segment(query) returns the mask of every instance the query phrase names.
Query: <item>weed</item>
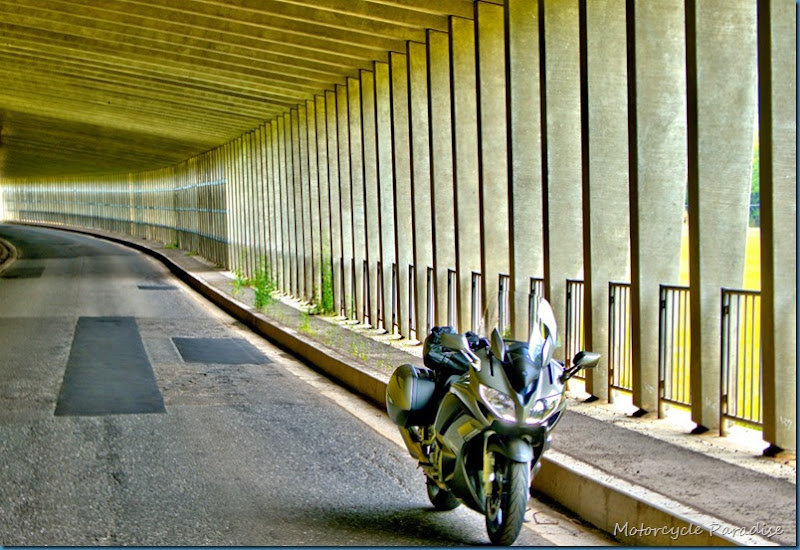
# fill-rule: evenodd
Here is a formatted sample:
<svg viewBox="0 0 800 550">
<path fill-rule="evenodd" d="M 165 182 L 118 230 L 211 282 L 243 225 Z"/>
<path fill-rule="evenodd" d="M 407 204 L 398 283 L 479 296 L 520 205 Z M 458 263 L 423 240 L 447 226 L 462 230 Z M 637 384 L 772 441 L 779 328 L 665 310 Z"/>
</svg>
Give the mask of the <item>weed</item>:
<svg viewBox="0 0 800 550">
<path fill-rule="evenodd" d="M 178 249 L 179 247 L 179 243 L 176 241 L 174 241 L 170 243 L 164 245 L 164 249 Z"/>
<path fill-rule="evenodd" d="M 276 301 L 272 294 L 278 289 L 272 276 L 270 267 L 264 258 L 262 258 L 256 271 L 254 277 L 251 281 L 251 285 L 254 289 L 255 293 L 255 302 L 254 304 L 257 309 L 262 309 Z"/>
</svg>

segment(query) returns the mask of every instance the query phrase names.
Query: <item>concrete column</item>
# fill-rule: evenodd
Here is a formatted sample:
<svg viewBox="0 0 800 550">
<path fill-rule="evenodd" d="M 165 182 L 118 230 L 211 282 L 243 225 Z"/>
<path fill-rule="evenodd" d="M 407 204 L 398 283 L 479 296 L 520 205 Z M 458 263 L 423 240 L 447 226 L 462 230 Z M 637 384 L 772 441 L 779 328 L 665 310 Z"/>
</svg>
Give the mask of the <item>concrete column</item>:
<svg viewBox="0 0 800 550">
<path fill-rule="evenodd" d="M 321 291 L 320 298 L 322 306 L 325 311 L 334 311 L 334 291 L 332 253 L 332 229 L 333 217 L 331 213 L 328 147 L 326 98 L 322 96 L 315 96 L 315 103 L 317 148 L 316 146 L 319 191 L 320 225 Z"/>
<path fill-rule="evenodd" d="M 375 80 L 375 74 L 370 71 L 361 71 L 360 75 L 361 85 L 361 117 L 362 123 L 365 200 L 365 219 L 366 257 L 368 268 L 368 280 L 363 283 L 368 285 L 369 297 L 369 323 L 374 328 L 378 328 L 378 287 L 381 283 L 378 279 L 377 264 L 381 261 L 380 252 L 380 211 L 381 205 L 379 195 L 377 145 Z"/>
<path fill-rule="evenodd" d="M 697 431 L 719 427 L 720 371 L 720 287 L 742 288 L 751 182 L 756 75 L 756 11 L 754 2 L 746 0 L 686 0 L 688 131 L 688 166 L 691 320 L 691 384 L 692 418 L 698 425 Z"/>
<path fill-rule="evenodd" d="M 509 0 L 506 6 L 508 125 L 509 136 L 508 161 L 510 187 L 509 216 L 511 221 L 510 248 L 510 262 L 511 288 L 510 292 L 511 334 L 515 339 L 527 340 L 529 336 L 528 317 L 530 277 L 542 277 L 544 260 L 543 237 L 544 220 L 543 215 L 541 123 L 539 28 L 539 0 Z"/>
<path fill-rule="evenodd" d="M 337 106 L 338 158 L 339 185 L 341 218 L 343 290 L 343 299 L 344 315 L 350 319 L 355 319 L 354 309 L 355 305 L 353 289 L 354 282 L 352 269 L 354 255 L 352 195 L 350 145 L 348 90 L 347 86 L 341 85 L 336 87 Z"/>
<path fill-rule="evenodd" d="M 506 90 L 506 63 L 504 6 L 479 1 L 475 5 L 478 111 L 479 164 L 481 221 L 482 325 L 480 333 L 488 334 L 498 323 L 498 295 L 500 274 L 510 275 L 508 150 Z"/>
<path fill-rule="evenodd" d="M 255 244 L 255 255 L 258 268 L 263 267 L 265 255 L 265 227 L 263 185 L 262 129 L 262 127 L 258 127 L 253 132 L 253 164 L 252 169 L 254 184 L 254 204 L 256 225 Z M 204 165 L 201 177 L 202 186 L 200 190 L 204 212 L 203 213 L 203 233 L 208 236 L 209 230 L 207 219 L 207 213 L 210 205 L 206 198 L 208 191 L 208 179 Z"/>
<path fill-rule="evenodd" d="M 566 296 L 566 279 L 583 278 L 582 190 L 581 185 L 581 117 L 578 0 L 542 0 L 540 4 L 540 25 L 543 25 L 542 70 L 545 75 L 545 84 L 540 88 L 543 95 L 542 122 L 545 131 L 542 137 L 542 154 L 546 161 L 543 170 L 546 202 L 545 259 L 545 294 L 553 307 L 561 335 L 565 332 Z M 564 346 L 556 350 L 557 357 L 563 358 Z"/>
<path fill-rule="evenodd" d="M 797 359 L 796 324 L 796 222 L 796 167 L 796 8 L 787 2 L 776 0 L 761 0 L 758 4 L 759 109 L 759 144 L 761 219 L 761 332 L 764 440 L 770 443 L 767 455 L 783 449 L 796 451 L 796 363 Z"/>
<path fill-rule="evenodd" d="M 394 213 L 394 184 L 391 80 L 389 64 L 376 62 L 374 66 L 375 82 L 376 137 L 378 172 L 378 195 L 380 207 L 379 212 L 380 255 L 382 278 L 382 303 L 383 329 L 389 332 L 393 332 L 392 319 L 393 304 L 392 299 L 392 265 L 396 261 Z"/>
<path fill-rule="evenodd" d="M 392 100 L 392 117 L 394 192 L 395 234 L 397 274 L 398 306 L 397 320 L 401 335 L 411 339 L 410 327 L 409 294 L 409 265 L 413 263 L 413 233 L 411 191 L 410 143 L 408 93 L 407 55 L 391 52 L 390 57 L 390 65 Z"/>
<path fill-rule="evenodd" d="M 584 308 L 585 347 L 602 355 L 600 365 L 586 373 L 586 391 L 597 398 L 608 399 L 608 282 L 629 280 L 629 205 L 628 162 L 626 22 L 625 4 L 616 0 L 581 0 L 583 37 L 582 100 L 583 135 L 582 154 L 583 161 L 584 263 L 585 269 Z"/>
<path fill-rule="evenodd" d="M 312 277 L 313 273 L 312 263 L 311 222 L 311 209 L 309 168 L 308 131 L 306 105 L 302 104 L 297 108 L 298 118 L 299 153 L 301 196 L 302 236 L 300 243 L 302 247 L 302 253 L 299 260 L 302 266 L 302 273 L 301 284 L 302 292 L 300 296 L 304 301 L 312 301 L 313 295 Z"/>
<path fill-rule="evenodd" d="M 261 215 L 263 230 L 263 249 L 262 254 L 266 265 L 272 277 L 273 265 L 271 255 L 271 240 L 272 234 L 270 212 L 270 155 L 269 144 L 268 125 L 265 124 L 260 127 L 260 160 L 261 164 L 260 171 L 260 190 L 262 198 Z"/>
<path fill-rule="evenodd" d="M 456 268 L 455 207 L 453 165 L 453 139 L 451 109 L 451 94 L 449 38 L 447 33 L 428 30 L 427 36 L 429 108 L 430 106 L 431 187 L 433 211 L 433 260 L 435 288 L 434 293 L 436 301 L 434 323 L 439 326 L 448 325 L 448 270 Z M 456 316 L 450 323 L 458 322 Z"/>
<path fill-rule="evenodd" d="M 320 192 L 319 188 L 320 176 L 318 165 L 318 147 L 316 102 L 309 99 L 306 103 L 306 116 L 305 123 L 306 127 L 309 182 L 309 192 L 308 196 L 310 221 L 309 229 L 310 233 L 310 249 L 309 253 L 310 277 L 309 300 L 317 306 L 321 306 L 322 272 L 322 262 L 321 255 L 322 251 L 320 205 Z"/>
<path fill-rule="evenodd" d="M 276 124 L 273 122 L 266 125 L 266 131 L 268 151 L 268 173 L 267 184 L 268 214 L 270 231 L 269 258 L 272 270 L 272 275 L 276 280 L 276 285 L 280 272 L 279 241 L 280 237 L 279 226 L 280 219 L 279 208 L 280 203 L 278 198 L 279 194 L 279 180 L 278 173 Z"/>
<path fill-rule="evenodd" d="M 433 224 L 432 215 L 430 121 L 429 117 L 427 48 L 425 43 L 409 42 L 407 46 L 409 90 L 409 110 L 411 134 L 412 207 L 415 277 L 414 286 L 417 338 L 422 342 L 432 328 L 427 321 L 427 269 L 433 266 Z"/>
<path fill-rule="evenodd" d="M 333 307 L 337 315 L 343 314 L 344 304 L 343 288 L 342 239 L 342 206 L 340 198 L 339 177 L 339 150 L 338 135 L 337 94 L 332 91 L 326 91 L 326 128 L 328 157 L 329 211 L 331 220 L 332 282 Z"/>
<path fill-rule="evenodd" d="M 285 126 L 284 117 L 278 117 L 275 122 L 276 126 L 275 138 L 277 145 L 277 161 L 278 175 L 277 196 L 279 212 L 278 240 L 279 244 L 279 267 L 280 271 L 277 282 L 279 289 L 284 292 L 289 292 L 290 284 L 290 255 L 287 238 L 289 231 L 289 223 L 287 205 L 287 176 Z"/>
<path fill-rule="evenodd" d="M 297 220 L 298 216 L 296 195 L 297 191 L 297 179 L 298 175 L 295 171 L 296 166 L 295 157 L 295 144 L 293 126 L 293 113 L 286 113 L 282 118 L 284 131 L 283 136 L 285 156 L 286 176 L 284 188 L 286 193 L 286 216 L 285 237 L 287 244 L 287 253 L 286 262 L 288 267 L 287 276 L 288 277 L 285 291 L 289 294 L 298 296 L 298 260 L 297 237 Z"/>
<path fill-rule="evenodd" d="M 299 109 L 292 109 L 290 113 L 292 178 L 291 182 L 293 221 L 294 244 L 293 263 L 294 272 L 293 277 L 293 295 L 298 298 L 303 298 L 305 294 L 305 265 L 304 260 L 305 256 L 304 231 L 304 198 L 303 194 L 304 178 L 303 160 L 300 145 L 302 138 L 300 131 L 300 114 Z"/>
<path fill-rule="evenodd" d="M 481 272 L 481 259 L 480 246 L 481 240 L 480 221 L 478 145 L 476 56 L 475 45 L 475 26 L 472 20 L 455 17 L 450 18 L 450 58 L 452 90 L 451 100 L 452 104 L 453 166 L 456 208 L 456 255 L 458 286 L 458 331 L 463 332 L 471 329 L 472 306 L 471 301 L 471 284 L 472 272 Z"/>
<path fill-rule="evenodd" d="M 628 55 L 629 159 L 631 230 L 631 324 L 633 403 L 643 411 L 656 411 L 658 399 L 659 284 L 679 284 L 681 235 L 686 183 L 686 102 L 684 14 L 683 1 L 651 2 L 644 0 L 628 1 Z"/>
<path fill-rule="evenodd" d="M 349 149 L 351 192 L 353 257 L 354 267 L 352 271 L 354 295 L 352 299 L 355 308 L 352 317 L 362 323 L 364 322 L 364 312 L 363 293 L 365 282 L 363 274 L 363 265 L 367 257 L 366 242 L 366 219 L 365 204 L 364 171 L 361 101 L 361 83 L 359 79 L 348 78 L 347 82 L 349 133 Z"/>
</svg>

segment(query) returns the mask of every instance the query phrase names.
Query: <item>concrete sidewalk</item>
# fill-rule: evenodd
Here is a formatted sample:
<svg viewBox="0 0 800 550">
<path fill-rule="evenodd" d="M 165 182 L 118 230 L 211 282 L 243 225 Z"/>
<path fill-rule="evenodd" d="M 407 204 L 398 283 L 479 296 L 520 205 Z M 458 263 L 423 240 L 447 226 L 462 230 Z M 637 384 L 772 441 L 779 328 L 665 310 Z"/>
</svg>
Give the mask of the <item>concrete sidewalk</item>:
<svg viewBox="0 0 800 550">
<path fill-rule="evenodd" d="M 796 545 L 796 463 L 794 457 L 768 458 L 730 438 L 711 435 L 693 436 L 663 420 L 635 419 L 611 406 L 584 403 L 574 394 L 567 413 L 554 434 L 554 445 L 533 485 L 543 498 L 554 500 L 596 526 L 614 535 L 620 542 L 637 545 Z M 253 307 L 253 291 L 247 288 L 236 291 L 232 275 L 185 251 L 164 248 L 160 243 L 124 237 L 106 232 L 80 230 L 135 247 L 161 260 L 182 280 L 236 318 L 383 409 L 386 382 L 394 368 L 403 363 L 421 364 L 421 347 L 340 318 L 311 315 L 298 301 L 282 297 L 259 311 Z"/>
</svg>

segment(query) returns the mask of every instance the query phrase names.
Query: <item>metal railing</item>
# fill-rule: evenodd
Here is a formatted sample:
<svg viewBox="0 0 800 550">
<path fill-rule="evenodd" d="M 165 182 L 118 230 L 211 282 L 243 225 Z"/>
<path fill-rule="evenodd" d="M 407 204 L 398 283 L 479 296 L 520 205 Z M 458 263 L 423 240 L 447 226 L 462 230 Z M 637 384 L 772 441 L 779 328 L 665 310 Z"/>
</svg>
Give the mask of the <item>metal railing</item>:
<svg viewBox="0 0 800 550">
<path fill-rule="evenodd" d="M 544 278 L 539 278 L 531 277 L 529 285 L 528 312 L 528 333 L 530 334 L 533 328 L 533 324 L 536 318 L 538 305 L 537 297 L 544 297 Z"/>
<path fill-rule="evenodd" d="M 415 273 L 415 267 L 413 264 L 409 264 L 408 269 L 408 311 L 409 333 L 412 332 L 417 333 L 416 312 L 416 296 Z"/>
<path fill-rule="evenodd" d="M 608 373 L 609 403 L 613 403 L 613 394 L 612 389 L 632 392 L 631 331 L 631 309 L 630 305 L 631 287 L 630 283 L 609 282 L 608 315 Z"/>
<path fill-rule="evenodd" d="M 691 405 L 690 382 L 690 343 L 690 323 L 689 288 L 684 286 L 660 285 L 659 305 L 659 390 L 658 417 L 663 418 L 665 414 L 664 403 L 671 403 L 686 406 Z"/>
<path fill-rule="evenodd" d="M 429 334 L 434 325 L 435 305 L 434 269 L 431 267 L 427 267 L 426 282 L 426 329 L 425 334 Z"/>
<path fill-rule="evenodd" d="M 473 271 L 471 277 L 471 326 L 470 330 L 477 333 L 480 329 L 481 319 L 481 310 L 482 306 L 481 299 L 481 273 Z"/>
<path fill-rule="evenodd" d="M 370 305 L 371 307 L 370 294 L 370 282 L 368 261 L 366 259 L 362 261 L 362 295 L 361 304 L 362 318 L 366 324 L 377 327 L 377 323 L 372 322 Z"/>
<path fill-rule="evenodd" d="M 381 261 L 377 261 L 376 271 L 377 275 L 376 297 L 377 303 L 377 318 L 374 327 L 377 328 L 382 328 L 386 331 L 386 322 L 384 308 L 384 286 L 382 262 Z"/>
<path fill-rule="evenodd" d="M 457 271 L 449 267 L 447 275 L 447 325 L 452 327 L 456 325 L 457 313 Z"/>
<path fill-rule="evenodd" d="M 726 435 L 727 420 L 733 420 L 757 426 L 762 425 L 762 388 L 760 310 L 760 293 L 756 291 L 735 290 L 722 288 L 722 298 L 720 423 L 720 435 Z"/>
<path fill-rule="evenodd" d="M 565 357 L 569 360 L 579 351 L 584 349 L 584 328 L 583 317 L 584 295 L 584 282 L 581 280 L 571 279 L 567 279 L 566 290 L 565 348 Z M 584 374 L 575 375 L 576 378 L 585 378 Z"/>
<path fill-rule="evenodd" d="M 498 290 L 498 330 L 503 337 L 508 337 L 507 333 L 510 328 L 511 321 L 510 308 L 510 290 L 511 282 L 510 275 L 499 273 Z"/>
</svg>

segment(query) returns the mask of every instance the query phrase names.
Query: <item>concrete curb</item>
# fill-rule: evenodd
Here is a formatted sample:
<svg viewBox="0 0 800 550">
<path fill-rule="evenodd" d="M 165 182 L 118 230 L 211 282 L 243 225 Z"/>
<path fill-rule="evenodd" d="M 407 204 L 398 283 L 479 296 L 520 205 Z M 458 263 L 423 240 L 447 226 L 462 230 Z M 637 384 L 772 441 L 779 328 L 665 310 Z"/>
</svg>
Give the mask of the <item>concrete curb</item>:
<svg viewBox="0 0 800 550">
<path fill-rule="evenodd" d="M 542 460 L 543 465 L 535 480 L 535 490 L 561 504 L 582 518 L 626 544 L 664 546 L 779 546 L 760 535 L 757 526 L 748 530 L 732 525 L 649 490 L 632 484 L 552 449 Z M 157 259 L 186 284 L 227 313 L 284 349 L 300 357 L 349 389 L 363 396 L 382 410 L 385 406 L 385 394 L 387 382 L 359 368 L 336 350 L 317 342 L 311 342 L 302 334 L 262 315 L 248 305 L 213 287 L 180 266 L 167 256 L 156 250 L 132 241 L 87 230 L 40 224 L 29 224 L 71 231 L 101 238 L 136 249 Z"/>
</svg>

